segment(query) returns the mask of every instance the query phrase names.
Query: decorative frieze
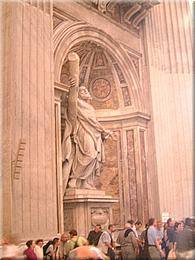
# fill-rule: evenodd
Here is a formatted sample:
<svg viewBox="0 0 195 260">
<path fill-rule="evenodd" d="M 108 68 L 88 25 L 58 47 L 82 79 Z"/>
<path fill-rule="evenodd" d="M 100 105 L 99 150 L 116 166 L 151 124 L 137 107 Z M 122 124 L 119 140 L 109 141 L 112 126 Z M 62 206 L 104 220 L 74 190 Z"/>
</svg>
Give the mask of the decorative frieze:
<svg viewBox="0 0 195 260">
<path fill-rule="evenodd" d="M 156 0 L 149 0 L 127 1 L 120 1 L 114 0 L 116 1 L 108 0 L 91 0 L 89 1 L 84 1 L 89 5 L 90 5 L 98 10 L 102 13 L 110 17 L 114 20 L 127 26 L 130 26 L 130 28 L 138 30 L 141 23 L 149 13 L 150 9 L 154 6 L 160 3 L 160 1 Z"/>
</svg>

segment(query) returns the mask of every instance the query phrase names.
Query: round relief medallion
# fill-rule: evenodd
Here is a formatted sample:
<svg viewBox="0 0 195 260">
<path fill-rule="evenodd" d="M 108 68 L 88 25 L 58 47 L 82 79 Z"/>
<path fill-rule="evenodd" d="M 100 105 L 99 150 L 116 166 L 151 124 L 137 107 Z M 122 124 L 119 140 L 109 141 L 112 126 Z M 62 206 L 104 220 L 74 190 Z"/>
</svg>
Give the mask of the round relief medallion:
<svg viewBox="0 0 195 260">
<path fill-rule="evenodd" d="M 108 80 L 101 78 L 97 79 L 93 82 L 91 89 L 91 94 L 96 98 L 101 100 L 102 101 L 108 99 L 110 95 L 111 91 L 111 86 Z"/>
</svg>

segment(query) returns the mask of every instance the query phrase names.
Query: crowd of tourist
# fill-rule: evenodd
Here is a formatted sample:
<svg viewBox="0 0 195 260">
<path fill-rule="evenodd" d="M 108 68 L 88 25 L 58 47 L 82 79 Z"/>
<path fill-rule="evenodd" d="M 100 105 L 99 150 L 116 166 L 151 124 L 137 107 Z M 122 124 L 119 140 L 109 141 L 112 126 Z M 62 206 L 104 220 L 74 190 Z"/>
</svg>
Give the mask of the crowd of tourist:
<svg viewBox="0 0 195 260">
<path fill-rule="evenodd" d="M 166 223 L 162 223 L 162 221 L 158 221 L 154 218 L 150 218 L 147 225 L 143 226 L 141 221 L 134 222 L 133 220 L 127 221 L 123 229 L 117 230 L 114 225 L 110 224 L 106 230 L 102 230 L 101 225 L 96 225 L 94 229 L 90 231 L 87 238 L 80 235 L 73 228 L 69 233 L 65 233 L 60 236 L 54 238 L 46 243 L 44 243 L 43 239 L 39 239 L 36 241 L 30 240 L 26 242 L 26 248 L 22 251 L 23 258 L 28 260 L 49 259 L 57 260 L 74 259 L 108 259 L 112 260 L 119 259 L 125 260 L 132 259 L 140 260 L 173 259 L 195 259 L 195 248 L 194 233 L 195 223 L 192 219 L 188 218 L 183 221 L 178 222 L 173 219 L 168 219 Z M 4 259 L 13 259 L 6 255 Z M 21 259 L 21 254 L 17 257 Z"/>
</svg>

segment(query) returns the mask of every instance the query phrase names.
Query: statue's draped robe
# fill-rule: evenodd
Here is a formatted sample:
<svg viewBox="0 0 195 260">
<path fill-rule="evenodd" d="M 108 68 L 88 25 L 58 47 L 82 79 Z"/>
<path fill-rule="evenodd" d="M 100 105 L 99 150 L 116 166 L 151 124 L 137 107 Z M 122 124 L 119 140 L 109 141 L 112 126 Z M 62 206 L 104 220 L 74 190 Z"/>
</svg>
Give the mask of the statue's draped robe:
<svg viewBox="0 0 195 260">
<path fill-rule="evenodd" d="M 82 100 L 78 99 L 77 104 L 77 108 L 76 123 L 73 130 L 71 124 L 68 119 L 67 110 L 65 116 L 65 130 L 63 138 L 62 147 L 62 160 L 65 165 L 71 164 L 70 174 L 70 178 L 74 178 L 84 180 L 88 180 L 90 184 L 93 180 L 95 175 L 99 176 L 100 172 L 101 165 L 104 161 L 104 151 L 103 142 L 102 138 L 105 133 L 105 131 L 96 118 L 94 108 L 89 104 Z"/>
</svg>

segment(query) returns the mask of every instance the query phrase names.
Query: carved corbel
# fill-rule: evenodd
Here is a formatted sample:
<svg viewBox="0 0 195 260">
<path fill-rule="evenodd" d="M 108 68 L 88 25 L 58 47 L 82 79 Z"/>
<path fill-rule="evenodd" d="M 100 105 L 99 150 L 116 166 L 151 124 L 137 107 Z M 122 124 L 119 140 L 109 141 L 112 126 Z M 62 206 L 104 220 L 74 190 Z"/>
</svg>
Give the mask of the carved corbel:
<svg viewBox="0 0 195 260">
<path fill-rule="evenodd" d="M 107 4 L 107 11 L 113 13 L 115 8 L 119 1 L 115 0 L 110 0 Z"/>
<path fill-rule="evenodd" d="M 149 10 L 145 10 L 147 9 L 144 10 L 137 15 L 132 21 L 132 25 L 134 28 L 139 29 L 139 25 L 141 22 L 141 20 L 142 22 L 149 13 Z"/>
<path fill-rule="evenodd" d="M 137 3 L 135 4 L 125 13 L 124 18 L 125 22 L 129 23 L 130 25 L 131 23 L 131 21 L 130 20 L 134 14 L 135 14 L 140 10 L 142 6 L 139 4 Z"/>
<path fill-rule="evenodd" d="M 99 0 L 98 3 L 98 10 L 102 12 L 103 13 L 105 13 L 107 9 L 106 10 L 107 6 L 107 4 L 111 1 L 109 0 Z"/>
<path fill-rule="evenodd" d="M 132 5 L 129 10 L 125 13 L 124 17 L 124 21 L 128 23 L 129 24 L 131 24 L 134 28 L 139 29 L 139 26 L 140 24 L 145 18 L 149 13 L 149 10 L 155 5 L 159 4 L 159 1 L 157 0 L 140 0 Z"/>
</svg>

